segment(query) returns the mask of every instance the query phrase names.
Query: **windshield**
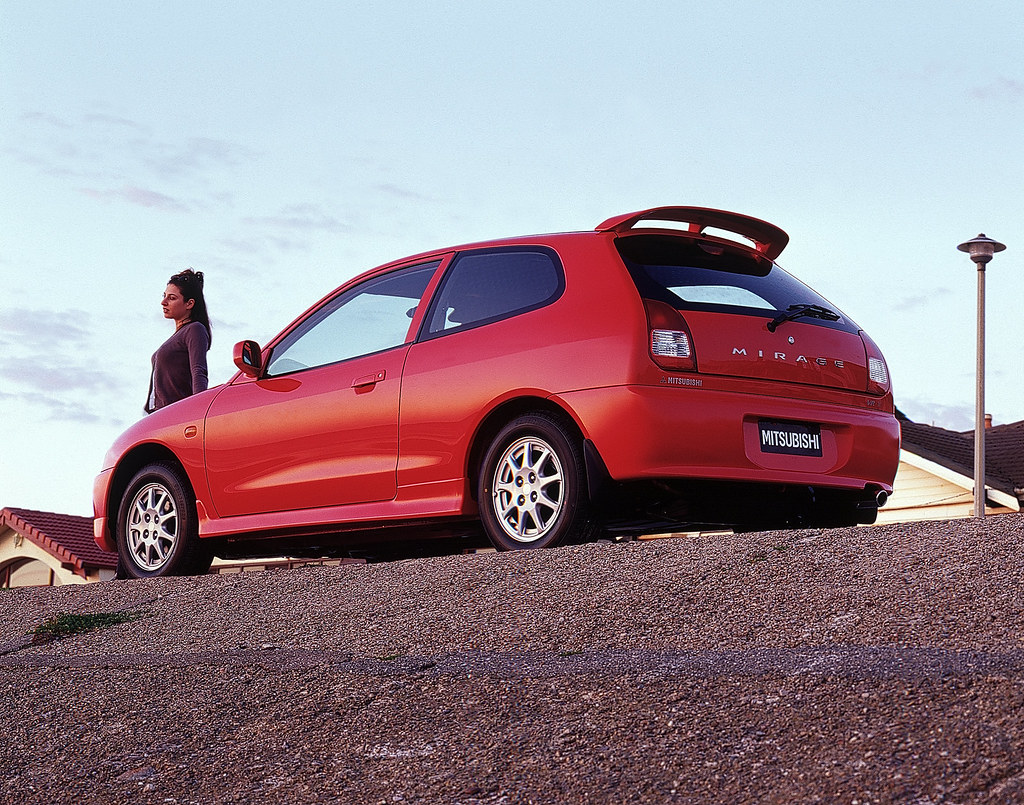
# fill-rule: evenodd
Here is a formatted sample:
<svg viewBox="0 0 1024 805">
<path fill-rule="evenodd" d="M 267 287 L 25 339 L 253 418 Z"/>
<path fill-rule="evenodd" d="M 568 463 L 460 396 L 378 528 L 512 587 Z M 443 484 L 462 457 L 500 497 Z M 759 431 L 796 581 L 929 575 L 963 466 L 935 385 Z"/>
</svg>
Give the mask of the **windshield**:
<svg viewBox="0 0 1024 805">
<path fill-rule="evenodd" d="M 680 310 L 706 310 L 744 315 L 762 316 L 772 320 L 801 307 L 800 320 L 855 333 L 860 329 L 832 304 L 771 261 L 742 250 L 699 243 L 696 239 L 667 235 L 639 235 L 616 239 L 617 248 L 642 297 L 665 302 Z"/>
</svg>

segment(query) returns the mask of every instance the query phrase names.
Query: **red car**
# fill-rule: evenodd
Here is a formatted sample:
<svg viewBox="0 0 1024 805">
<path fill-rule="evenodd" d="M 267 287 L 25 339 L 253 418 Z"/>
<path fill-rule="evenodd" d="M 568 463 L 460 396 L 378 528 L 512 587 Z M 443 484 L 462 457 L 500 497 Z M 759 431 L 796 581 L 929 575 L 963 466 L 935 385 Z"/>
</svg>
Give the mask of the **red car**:
<svg viewBox="0 0 1024 805">
<path fill-rule="evenodd" d="M 886 363 L 873 341 L 846 315 L 774 263 L 789 237 L 774 225 L 740 214 L 701 208 L 665 207 L 613 217 L 592 231 L 498 240 L 426 253 L 379 267 L 351 280 L 311 308 L 265 347 L 245 340 L 234 347 L 238 372 L 228 383 L 163 408 L 129 428 L 111 448 L 95 485 L 95 538 L 101 548 L 119 552 L 126 571 L 136 577 L 203 572 L 214 556 L 333 555 L 444 536 L 504 549 L 549 547 L 588 539 L 700 528 L 830 527 L 872 522 L 891 489 L 898 461 L 899 433 Z"/>
</svg>

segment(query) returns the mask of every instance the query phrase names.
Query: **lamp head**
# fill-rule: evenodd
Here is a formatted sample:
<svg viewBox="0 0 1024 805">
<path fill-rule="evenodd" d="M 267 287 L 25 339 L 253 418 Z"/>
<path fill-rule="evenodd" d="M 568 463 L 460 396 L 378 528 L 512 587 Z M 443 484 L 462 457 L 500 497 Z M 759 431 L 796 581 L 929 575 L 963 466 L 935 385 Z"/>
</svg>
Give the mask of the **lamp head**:
<svg viewBox="0 0 1024 805">
<path fill-rule="evenodd" d="M 982 233 L 976 237 L 959 245 L 958 249 L 969 254 L 972 261 L 980 265 L 987 264 L 992 258 L 994 253 L 1002 251 L 1006 248 L 1004 244 L 998 242 L 988 237 Z"/>
</svg>

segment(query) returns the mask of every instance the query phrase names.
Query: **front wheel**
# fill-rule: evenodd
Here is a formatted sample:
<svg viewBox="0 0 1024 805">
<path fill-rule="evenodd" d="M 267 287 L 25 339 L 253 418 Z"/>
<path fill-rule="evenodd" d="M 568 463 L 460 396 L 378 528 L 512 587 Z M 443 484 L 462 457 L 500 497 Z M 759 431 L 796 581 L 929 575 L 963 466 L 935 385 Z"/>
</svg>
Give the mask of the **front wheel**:
<svg viewBox="0 0 1024 805">
<path fill-rule="evenodd" d="M 129 578 L 141 578 L 204 573 L 209 569 L 213 554 L 206 545 L 200 545 L 195 507 L 186 485 L 175 468 L 167 463 L 155 463 L 145 467 L 137 473 L 130 483 L 119 510 L 117 525 L 117 538 L 120 567 Z"/>
<path fill-rule="evenodd" d="M 483 526 L 492 544 L 499 550 L 546 548 L 569 542 L 585 541 L 595 533 L 587 497 L 585 468 L 580 441 L 560 419 L 545 413 L 522 415 L 505 426 L 495 437 L 483 458 L 478 485 L 478 498 Z"/>
</svg>

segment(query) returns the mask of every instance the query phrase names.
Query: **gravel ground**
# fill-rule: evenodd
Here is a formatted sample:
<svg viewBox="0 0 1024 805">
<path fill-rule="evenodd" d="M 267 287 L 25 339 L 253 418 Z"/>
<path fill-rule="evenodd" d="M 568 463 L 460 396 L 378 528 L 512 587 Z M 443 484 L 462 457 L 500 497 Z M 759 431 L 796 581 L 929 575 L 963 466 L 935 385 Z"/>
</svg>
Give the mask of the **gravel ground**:
<svg viewBox="0 0 1024 805">
<path fill-rule="evenodd" d="M 563 803 L 1024 803 L 1024 595 L 1021 590 L 1023 517 L 1006 515 L 985 520 L 704 537 L 269 572 L 0 592 L 0 802 L 21 803 Z M 131 621 L 49 642 L 33 642 L 30 632 L 54 615 L 116 613 L 132 614 Z"/>
</svg>

